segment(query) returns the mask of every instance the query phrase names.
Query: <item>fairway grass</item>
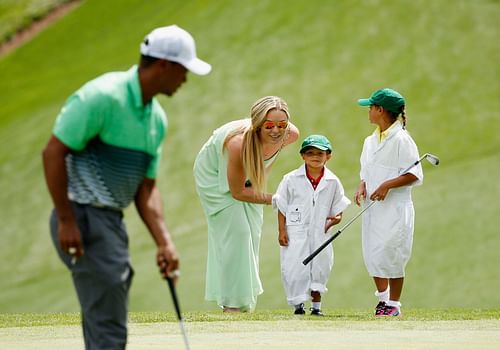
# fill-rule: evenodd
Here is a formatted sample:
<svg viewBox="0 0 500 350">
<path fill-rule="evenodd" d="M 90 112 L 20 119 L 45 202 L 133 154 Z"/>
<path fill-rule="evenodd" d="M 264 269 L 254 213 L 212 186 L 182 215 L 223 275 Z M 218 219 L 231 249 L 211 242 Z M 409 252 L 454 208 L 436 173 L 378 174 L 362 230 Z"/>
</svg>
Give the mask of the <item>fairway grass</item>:
<svg viewBox="0 0 500 350">
<path fill-rule="evenodd" d="M 356 100 L 386 86 L 395 88 L 407 98 L 408 129 L 421 151 L 437 154 L 443 162 L 437 169 L 424 164 L 425 181 L 412 192 L 416 214 L 412 256 L 407 266 L 403 301 L 405 321 L 456 320 L 445 311 L 420 317 L 416 308 L 500 308 L 500 241 L 499 237 L 500 185 L 494 174 L 500 174 L 500 139 L 498 135 L 500 116 L 500 44 L 500 1 L 487 0 L 307 1 L 242 1 L 87 0 L 23 46 L 0 58 L 0 240 L 0 313 L 43 313 L 13 322 L 10 315 L 7 327 L 79 326 L 78 315 L 55 314 L 67 321 L 53 320 L 54 312 L 78 312 L 79 305 L 70 274 L 55 253 L 48 226 L 52 203 L 44 181 L 41 152 L 49 137 L 56 117 L 69 94 L 91 79 L 107 71 L 126 70 L 137 61 L 139 44 L 153 27 L 174 23 L 190 31 L 196 39 L 197 52 L 214 67 L 208 77 L 188 76 L 188 83 L 172 98 L 161 96 L 159 101 L 168 113 L 169 125 L 157 182 L 164 201 L 164 215 L 180 256 L 182 275 L 177 288 L 187 323 L 225 321 L 217 311 L 217 305 L 204 300 L 207 248 L 207 224 L 194 184 L 192 170 L 195 157 L 214 129 L 227 121 L 248 116 L 253 101 L 268 94 L 279 95 L 288 102 L 294 123 L 301 130 L 301 139 L 309 134 L 323 133 L 333 142 L 334 154 L 329 166 L 342 181 L 347 197 L 352 198 L 359 183 L 359 158 L 364 138 L 375 129 L 368 120 L 367 110 L 357 105 Z M 368 322 L 366 313 L 374 304 L 374 285 L 365 268 L 361 249 L 361 220 L 357 221 L 334 242 L 335 264 L 321 305 L 332 310 L 327 321 Z M 156 246 L 133 206 L 125 211 L 134 279 L 130 292 L 130 311 L 172 311 L 169 291 L 156 269 Z M 258 299 L 257 314 L 241 316 L 240 322 L 289 320 L 288 313 L 267 315 L 258 311 L 287 308 L 280 273 L 280 247 L 277 241 L 277 217 L 270 207 L 264 209 L 264 220 L 258 265 L 264 292 Z M 283 149 L 269 177 L 268 192 L 275 191 L 283 175 L 300 165 L 299 142 Z M 131 323 L 176 322 L 163 314 L 131 314 Z M 352 204 L 344 213 L 344 223 L 358 213 L 359 208 Z M 356 307 L 365 311 L 344 314 L 339 308 Z M 29 0 L 0 2 L 17 7 Z M 49 0 L 28 2 L 42 4 Z"/>
<path fill-rule="evenodd" d="M 416 309 L 406 311 L 404 317 L 379 319 L 371 316 L 367 310 L 338 310 L 328 312 L 328 316 L 321 318 L 308 316 L 302 317 L 292 316 L 289 312 L 283 311 L 257 312 L 253 314 L 230 315 L 212 312 L 208 313 L 187 313 L 185 323 L 191 348 L 202 350 L 215 349 L 222 350 L 238 348 L 238 350 L 299 349 L 373 349 L 374 344 L 380 344 L 379 348 L 404 349 L 496 349 L 500 343 L 500 310 L 430 310 Z M 39 350 L 58 349 L 84 349 L 78 313 L 69 314 L 0 314 L 0 349 L 35 349 Z M 173 313 L 130 313 L 128 349 L 184 349 L 183 339 Z"/>
</svg>

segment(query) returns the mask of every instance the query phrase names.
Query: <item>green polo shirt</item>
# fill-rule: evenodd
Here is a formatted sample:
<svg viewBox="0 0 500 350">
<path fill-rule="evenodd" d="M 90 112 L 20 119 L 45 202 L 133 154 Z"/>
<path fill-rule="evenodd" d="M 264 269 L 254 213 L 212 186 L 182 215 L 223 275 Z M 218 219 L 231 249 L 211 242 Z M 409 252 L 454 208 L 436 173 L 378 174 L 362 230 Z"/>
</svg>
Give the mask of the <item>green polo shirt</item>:
<svg viewBox="0 0 500 350">
<path fill-rule="evenodd" d="M 79 203 L 123 209 L 132 201 L 139 185 L 145 177 L 155 178 L 161 156 L 161 145 L 167 130 L 167 119 L 165 113 L 157 100 L 153 98 L 149 104 L 143 105 L 137 65 L 125 72 L 114 72 L 105 74 L 87 83 L 68 98 L 57 119 L 52 133 L 73 151 L 66 158 L 69 182 L 68 187 L 69 198 Z"/>
</svg>

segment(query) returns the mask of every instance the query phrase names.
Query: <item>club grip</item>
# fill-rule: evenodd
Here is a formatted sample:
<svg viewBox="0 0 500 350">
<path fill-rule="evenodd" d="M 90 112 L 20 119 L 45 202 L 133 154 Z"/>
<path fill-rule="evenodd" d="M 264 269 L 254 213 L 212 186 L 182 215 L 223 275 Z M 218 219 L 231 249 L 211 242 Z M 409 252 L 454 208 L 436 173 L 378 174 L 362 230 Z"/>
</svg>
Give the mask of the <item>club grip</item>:
<svg viewBox="0 0 500 350">
<path fill-rule="evenodd" d="M 182 316 L 181 314 L 180 307 L 177 296 L 176 290 L 173 279 L 169 277 L 166 278 L 171 293 L 174 305 L 178 319 L 178 320 L 182 320 Z"/>
<path fill-rule="evenodd" d="M 328 239 L 319 247 L 311 254 L 308 257 L 303 260 L 303 265 L 306 265 L 315 257 L 327 246 L 341 233 L 341 230 L 339 230 L 332 236 Z"/>
</svg>

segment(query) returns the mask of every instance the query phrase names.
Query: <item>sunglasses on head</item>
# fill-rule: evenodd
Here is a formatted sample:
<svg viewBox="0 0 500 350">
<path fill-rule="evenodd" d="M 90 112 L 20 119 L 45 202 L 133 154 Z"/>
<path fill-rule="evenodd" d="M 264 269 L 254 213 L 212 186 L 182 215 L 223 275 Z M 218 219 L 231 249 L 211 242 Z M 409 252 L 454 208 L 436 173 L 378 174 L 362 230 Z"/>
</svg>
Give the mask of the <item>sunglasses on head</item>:
<svg viewBox="0 0 500 350">
<path fill-rule="evenodd" d="M 276 121 L 266 120 L 263 124 L 263 128 L 270 130 L 274 128 L 275 126 L 279 128 L 277 129 L 286 129 L 288 126 L 288 120 Z"/>
</svg>

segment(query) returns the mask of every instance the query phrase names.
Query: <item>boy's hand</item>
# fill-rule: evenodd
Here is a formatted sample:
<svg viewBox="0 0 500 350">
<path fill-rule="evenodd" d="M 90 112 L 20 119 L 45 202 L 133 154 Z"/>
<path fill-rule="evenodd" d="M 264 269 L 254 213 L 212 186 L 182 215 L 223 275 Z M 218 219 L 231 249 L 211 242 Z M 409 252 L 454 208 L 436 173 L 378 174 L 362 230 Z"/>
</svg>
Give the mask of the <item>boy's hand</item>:
<svg viewBox="0 0 500 350">
<path fill-rule="evenodd" d="M 335 216 L 329 217 L 327 217 L 327 219 L 325 227 L 325 233 L 333 226 L 339 223 L 341 223 L 340 222 L 342 218 L 342 213 L 340 213 Z"/>
<path fill-rule="evenodd" d="M 280 246 L 288 246 L 288 236 L 286 231 L 281 231 L 280 230 L 278 239 Z"/>
</svg>

